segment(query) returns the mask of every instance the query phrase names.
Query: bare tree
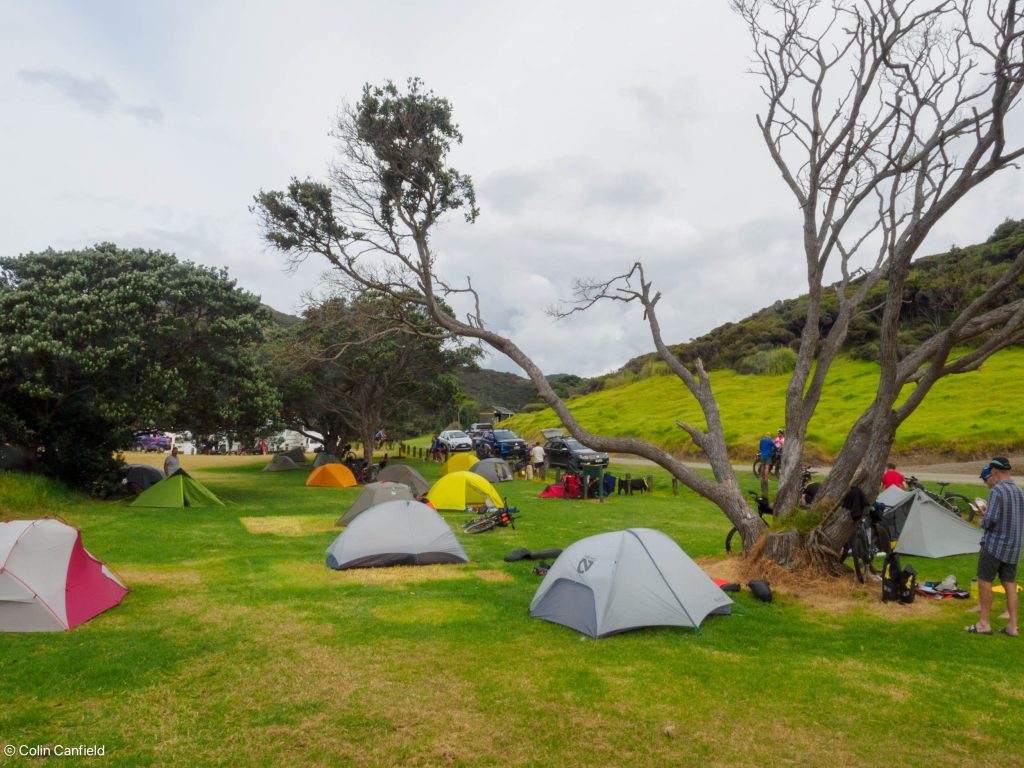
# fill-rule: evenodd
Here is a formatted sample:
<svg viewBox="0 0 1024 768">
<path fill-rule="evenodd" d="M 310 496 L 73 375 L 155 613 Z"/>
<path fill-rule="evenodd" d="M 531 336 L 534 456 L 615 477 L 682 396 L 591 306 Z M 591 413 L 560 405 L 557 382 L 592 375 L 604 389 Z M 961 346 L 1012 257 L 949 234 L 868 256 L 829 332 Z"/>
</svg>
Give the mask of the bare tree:
<svg viewBox="0 0 1024 768">
<path fill-rule="evenodd" d="M 1017 160 L 1022 150 L 1007 148 L 1004 118 L 1017 102 L 1021 85 L 1021 44 L 1017 3 L 991 4 L 979 30 L 969 3 L 950 0 L 918 11 L 916 2 L 769 0 L 733 3 L 755 38 L 755 73 L 762 78 L 768 109 L 757 121 L 770 152 L 801 208 L 809 295 L 806 325 L 786 399 L 787 444 L 776 506 L 784 512 L 796 505 L 806 429 L 820 398 L 829 368 L 841 351 L 852 320 L 876 285 L 885 284 L 890 298 L 881 324 L 879 394 L 854 427 L 825 488 L 824 510 L 843 495 L 860 467 L 859 482 L 876 485 L 897 427 L 941 376 L 971 369 L 1021 335 L 1024 303 L 1005 301 L 1005 290 L 1020 277 L 1024 254 L 950 324 L 914 350 L 902 355 L 896 342 L 900 299 L 913 255 L 939 218 L 971 189 Z M 665 345 L 656 313 L 660 299 L 638 262 L 613 279 L 576 285 L 576 302 L 564 312 L 582 311 L 600 300 L 642 305 L 657 353 L 700 405 L 705 424 L 676 423 L 711 462 L 713 481 L 690 469 L 660 448 L 642 440 L 593 434 L 580 424 L 518 345 L 485 327 L 479 304 L 463 319 L 446 311 L 440 299 L 459 292 L 476 297 L 470 281 L 458 287 L 435 274 L 429 232 L 446 213 L 461 210 L 471 222 L 477 214 L 471 181 L 446 164 L 447 151 L 462 138 L 452 121 L 450 106 L 413 80 L 404 94 L 393 85 L 364 89 L 362 100 L 338 120 L 342 159 L 333 171 L 331 186 L 293 180 L 287 192 L 260 193 L 255 201 L 268 241 L 297 261 L 318 253 L 353 280 L 374 290 L 412 292 L 447 333 L 481 340 L 519 364 L 573 436 L 597 449 L 635 454 L 651 460 L 722 509 L 750 548 L 766 527 L 745 501 L 728 456 L 725 432 L 708 373 L 699 359 L 689 368 Z M 829 514 L 808 537 L 791 532 L 770 535 L 762 552 L 784 564 L 835 563 L 839 546 L 850 534 L 849 515 Z M 831 289 L 838 304 L 827 330 L 823 328 L 823 299 Z M 895 406 L 904 383 L 917 384 L 909 398 Z M 955 357 L 953 351 L 972 338 L 978 340 L 972 351 Z"/>
</svg>

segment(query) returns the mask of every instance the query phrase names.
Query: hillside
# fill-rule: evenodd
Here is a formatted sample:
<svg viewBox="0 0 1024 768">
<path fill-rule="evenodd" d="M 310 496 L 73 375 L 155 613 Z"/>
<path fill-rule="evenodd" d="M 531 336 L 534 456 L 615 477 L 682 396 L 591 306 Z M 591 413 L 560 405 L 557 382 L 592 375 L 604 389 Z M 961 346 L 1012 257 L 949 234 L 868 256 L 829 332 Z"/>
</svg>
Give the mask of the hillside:
<svg viewBox="0 0 1024 768">
<path fill-rule="evenodd" d="M 1024 447 L 1024 425 L 1018 416 L 1024 403 L 1020 382 L 1024 379 L 1024 350 L 1017 348 L 1000 353 L 986 362 L 980 371 L 944 378 L 899 431 L 893 451 L 903 458 L 939 455 L 971 459 L 998 453 L 1011 453 Z M 679 454 L 695 453 L 684 432 L 674 425 L 677 419 L 704 426 L 698 407 L 675 376 L 655 375 L 570 400 L 570 408 L 584 426 L 600 433 L 643 437 Z M 744 375 L 728 369 L 712 372 L 712 385 L 718 398 L 730 451 L 737 461 L 754 454 L 759 436 L 782 426 L 787 375 Z M 878 367 L 872 362 L 845 358 L 833 365 L 819 409 L 807 435 L 809 459 L 828 460 L 836 455 L 854 421 L 873 396 Z M 536 413 L 517 415 L 508 426 L 530 440 L 537 437 L 541 428 L 561 426 L 550 408 Z"/>
<path fill-rule="evenodd" d="M 994 274 L 1002 271 L 1024 241 L 1024 221 L 1007 220 L 997 228 L 986 242 L 961 248 L 955 246 L 945 253 L 924 257 L 915 262 L 903 294 L 900 333 L 901 342 L 908 348 L 931 333 L 937 323 L 946 324 L 968 302 L 974 298 L 978 286 L 992 283 Z M 806 295 L 795 299 L 777 302 L 736 323 L 728 323 L 684 344 L 674 345 L 670 348 L 686 362 L 701 358 L 709 370 L 728 368 L 747 373 L 781 373 L 777 363 L 787 355 L 772 354 L 796 349 L 806 320 Z M 864 305 L 873 308 L 861 314 L 853 321 L 844 350 L 850 357 L 869 361 L 877 359 L 877 329 L 884 305 L 886 282 L 881 281 Z M 628 361 L 619 371 L 602 378 L 613 385 L 639 373 L 656 358 L 650 353 Z M 821 325 L 824 329 L 832 323 L 835 303 L 826 299 Z M 1024 284 L 1019 282 L 1015 289 L 1016 296 L 1024 294 Z"/>
</svg>

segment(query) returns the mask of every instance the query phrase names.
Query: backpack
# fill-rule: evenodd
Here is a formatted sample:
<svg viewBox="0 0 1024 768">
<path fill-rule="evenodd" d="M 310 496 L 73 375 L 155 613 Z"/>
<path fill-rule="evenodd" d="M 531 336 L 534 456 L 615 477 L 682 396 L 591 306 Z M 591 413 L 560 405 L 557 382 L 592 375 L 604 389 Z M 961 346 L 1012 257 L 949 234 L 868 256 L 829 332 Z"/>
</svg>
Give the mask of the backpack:
<svg viewBox="0 0 1024 768">
<path fill-rule="evenodd" d="M 894 602 L 901 599 L 902 589 L 902 570 L 899 557 L 894 551 L 887 554 L 882 567 L 882 598 L 883 602 Z"/>
<path fill-rule="evenodd" d="M 909 565 L 900 572 L 900 593 L 899 600 L 901 603 L 908 604 L 914 602 L 917 587 L 916 570 Z"/>
<path fill-rule="evenodd" d="M 582 480 L 578 475 L 570 474 L 566 474 L 563 479 L 566 498 L 582 498 L 583 492 L 583 487 Z"/>
</svg>

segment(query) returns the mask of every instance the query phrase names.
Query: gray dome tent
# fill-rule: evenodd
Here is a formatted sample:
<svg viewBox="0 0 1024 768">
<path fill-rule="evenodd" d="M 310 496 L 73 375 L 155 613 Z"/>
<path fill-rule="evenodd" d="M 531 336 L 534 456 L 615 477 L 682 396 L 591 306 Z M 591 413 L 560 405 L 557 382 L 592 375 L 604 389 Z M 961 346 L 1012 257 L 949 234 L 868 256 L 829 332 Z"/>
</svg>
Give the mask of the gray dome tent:
<svg viewBox="0 0 1024 768">
<path fill-rule="evenodd" d="M 377 475 L 377 480 L 401 483 L 409 487 L 415 496 L 422 496 L 430 490 L 431 486 L 419 472 L 409 465 L 392 463 L 383 468 Z"/>
<path fill-rule="evenodd" d="M 295 470 L 299 468 L 295 462 L 285 454 L 276 454 L 271 460 L 263 469 L 264 472 L 273 472 Z"/>
<path fill-rule="evenodd" d="M 346 513 L 336 522 L 335 526 L 347 526 L 361 513 L 374 506 L 391 501 L 410 500 L 415 500 L 410 488 L 402 483 L 384 482 L 377 481 L 366 484 L 358 497 Z"/>
<path fill-rule="evenodd" d="M 895 486 L 891 486 L 878 496 L 878 500 L 887 506 L 882 516 L 882 524 L 893 539 L 898 539 L 894 549 L 897 553 L 932 558 L 964 554 L 973 554 L 979 552 L 982 535 L 981 531 L 920 490 L 903 491 Z"/>
<path fill-rule="evenodd" d="M 468 562 L 468 558 L 451 529 L 435 510 L 421 502 L 401 500 L 388 502 L 374 506 L 359 514 L 327 549 L 327 566 L 337 570 L 355 568 Z"/>
<path fill-rule="evenodd" d="M 339 458 L 339 457 L 334 454 L 325 451 L 317 454 L 313 462 L 313 467 L 317 468 L 326 464 L 339 464 L 343 463 Z"/>
<path fill-rule="evenodd" d="M 680 626 L 697 628 L 709 614 L 729 614 L 732 601 L 688 555 L 667 535 L 653 529 L 636 528 L 592 536 L 576 542 L 565 549 L 552 566 L 535 594 L 529 609 L 531 616 L 567 626 L 595 638 L 648 626 Z"/>
<path fill-rule="evenodd" d="M 124 476 L 124 484 L 131 490 L 135 492 L 142 492 L 165 478 L 163 471 L 156 467 L 144 464 L 129 464 L 125 467 Z"/>
<path fill-rule="evenodd" d="M 304 449 L 301 446 L 297 446 L 283 453 L 296 464 L 307 462 Z"/>
<path fill-rule="evenodd" d="M 514 480 L 514 474 L 511 468 L 505 460 L 498 458 L 482 459 L 472 466 L 469 471 L 474 473 L 480 475 L 492 483 L 510 481 Z"/>
</svg>

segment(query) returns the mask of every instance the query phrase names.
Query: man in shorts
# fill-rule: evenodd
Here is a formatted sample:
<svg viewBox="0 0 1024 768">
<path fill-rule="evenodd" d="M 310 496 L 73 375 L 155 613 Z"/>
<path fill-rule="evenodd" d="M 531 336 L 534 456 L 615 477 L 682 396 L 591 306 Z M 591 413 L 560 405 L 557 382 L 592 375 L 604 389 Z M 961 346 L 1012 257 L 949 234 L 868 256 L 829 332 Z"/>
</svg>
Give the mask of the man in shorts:
<svg viewBox="0 0 1024 768">
<path fill-rule="evenodd" d="M 1010 480 L 1010 463 L 1005 457 L 995 457 L 989 464 L 993 479 L 989 496 L 987 510 L 981 521 L 981 527 L 984 531 L 978 564 L 980 611 L 978 622 L 965 628 L 967 632 L 977 634 L 992 634 L 990 615 L 993 599 L 993 582 L 997 574 L 1006 594 L 1009 623 L 1001 632 L 1015 638 L 1018 633 L 1018 603 L 1016 574 L 1024 539 L 1024 492 Z"/>
</svg>

